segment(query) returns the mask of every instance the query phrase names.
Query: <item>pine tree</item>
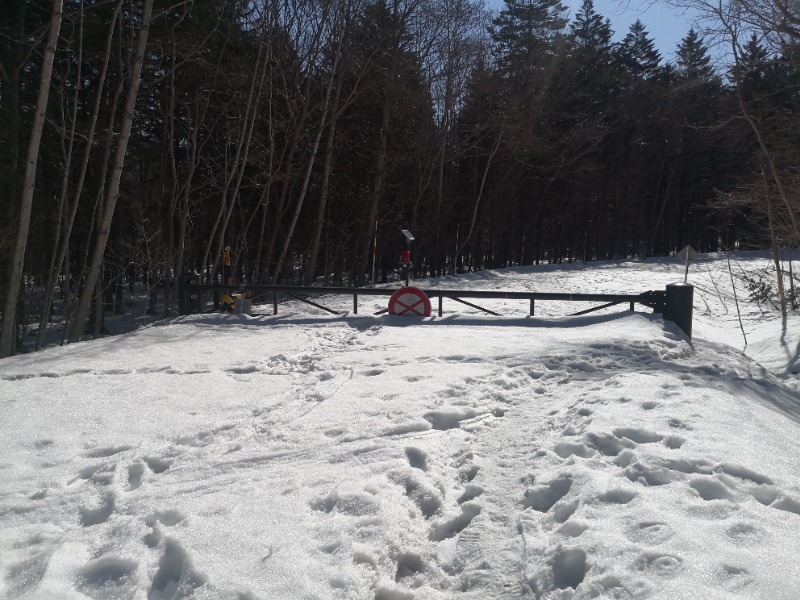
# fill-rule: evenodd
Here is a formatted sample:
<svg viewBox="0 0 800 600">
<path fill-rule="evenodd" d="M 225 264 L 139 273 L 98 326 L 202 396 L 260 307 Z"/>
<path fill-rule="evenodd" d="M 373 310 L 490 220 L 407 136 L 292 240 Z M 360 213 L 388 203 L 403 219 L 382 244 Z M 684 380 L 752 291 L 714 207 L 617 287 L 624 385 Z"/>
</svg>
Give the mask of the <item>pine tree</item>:
<svg viewBox="0 0 800 600">
<path fill-rule="evenodd" d="M 575 85 L 584 88 L 584 92 L 594 98 L 593 102 L 601 101 L 607 95 L 602 91 L 608 91 L 614 87 L 613 76 L 611 72 L 612 60 L 612 48 L 611 39 L 613 34 L 609 20 L 604 18 L 594 10 L 593 0 L 584 0 L 574 20 L 570 25 L 570 57 L 577 76 Z"/>
<path fill-rule="evenodd" d="M 715 77 L 714 71 L 710 64 L 710 58 L 708 54 L 708 50 L 699 34 L 692 28 L 688 33 L 681 41 L 676 52 L 678 73 L 681 78 L 688 80 L 701 80 L 708 81 Z"/>
<path fill-rule="evenodd" d="M 583 0 L 582 4 L 573 21 L 570 25 L 572 44 L 578 49 L 599 56 L 608 55 L 610 48 L 610 43 L 612 32 L 609 20 L 604 18 L 594 10 L 593 0 Z"/>
<path fill-rule="evenodd" d="M 619 65 L 630 76 L 637 79 L 648 79 L 656 76 L 661 59 L 661 55 L 655 47 L 654 42 L 650 37 L 641 21 L 638 20 L 630 26 L 629 32 L 618 45 L 616 54 Z"/>
<path fill-rule="evenodd" d="M 614 70 L 611 39 L 613 34 L 609 20 L 604 18 L 594 10 L 593 0 L 584 0 L 574 20 L 570 25 L 569 46 L 570 50 L 566 76 L 561 81 L 561 94 L 567 102 L 576 106 L 578 113 L 583 113 L 579 119 L 584 123 L 596 119 L 607 112 L 605 108 L 613 96 L 617 86 L 618 77 Z"/>
<path fill-rule="evenodd" d="M 770 85 L 768 80 L 770 71 L 774 71 L 772 61 L 769 60 L 768 52 L 760 43 L 754 32 L 744 48 L 738 64 L 732 67 L 731 75 L 734 81 L 738 81 L 745 100 L 752 95 L 761 93 L 769 89 Z"/>
<path fill-rule="evenodd" d="M 505 0 L 505 6 L 490 28 L 490 33 L 495 44 L 498 64 L 504 74 L 525 73 L 541 65 L 548 54 L 552 54 L 557 38 L 568 23 L 564 15 L 567 10 L 559 0 Z"/>
</svg>

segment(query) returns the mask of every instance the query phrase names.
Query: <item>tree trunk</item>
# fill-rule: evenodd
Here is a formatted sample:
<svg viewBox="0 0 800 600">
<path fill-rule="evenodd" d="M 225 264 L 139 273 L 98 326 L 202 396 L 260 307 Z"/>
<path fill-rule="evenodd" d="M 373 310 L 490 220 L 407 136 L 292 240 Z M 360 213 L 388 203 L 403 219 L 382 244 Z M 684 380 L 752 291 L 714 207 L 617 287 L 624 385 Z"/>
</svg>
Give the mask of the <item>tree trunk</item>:
<svg viewBox="0 0 800 600">
<path fill-rule="evenodd" d="M 780 262 L 780 248 L 775 229 L 773 209 L 769 191 L 769 188 L 763 168 L 763 157 L 762 160 L 762 169 L 761 173 L 767 207 L 770 236 L 772 251 L 772 257 L 774 261 L 776 269 L 776 282 L 781 309 L 782 316 L 785 318 L 787 314 L 787 304 L 783 281 L 783 275 Z"/>
<path fill-rule="evenodd" d="M 330 78 L 326 87 L 325 95 L 318 128 L 314 140 L 302 184 L 300 194 L 295 206 L 291 221 L 288 228 L 272 280 L 273 286 L 280 275 L 283 262 L 287 254 L 307 193 L 312 173 L 322 136 L 325 129 L 325 123 L 331 110 L 332 97 L 335 88 L 336 92 L 333 102 L 338 102 L 338 94 L 340 87 L 334 85 L 337 75 L 337 70 L 342 49 L 342 36 L 338 36 L 340 40 L 331 70 Z M 335 115 L 331 127 L 331 134 L 335 133 Z M 314 262 L 310 261 L 310 269 L 313 274 Z M 334 104 L 334 113 L 336 108 Z"/>
<path fill-rule="evenodd" d="M 69 241 L 81 194 L 93 146 L 96 129 L 111 51 L 111 45 L 118 15 L 122 7 L 123 0 L 118 0 L 109 26 L 102 66 L 99 78 L 97 92 L 86 139 L 86 149 L 77 183 L 73 202 L 68 201 L 69 163 L 65 168 L 62 191 L 65 206 L 64 221 L 59 224 L 61 228 L 57 237 L 57 249 L 50 267 L 40 323 L 36 344 L 36 350 L 40 349 L 56 288 L 58 277 L 62 270 L 68 250 Z M 71 148 L 74 138 L 74 125 L 77 121 L 78 93 L 82 88 L 79 69 L 76 79 L 75 102 L 73 113 L 73 128 L 70 144 Z M 68 156 L 73 156 L 69 151 Z"/>
<path fill-rule="evenodd" d="M 454 262 L 456 262 L 463 249 L 470 243 L 473 235 L 485 184 L 492 161 L 500 146 L 503 134 L 501 130 L 487 159 L 487 163 L 482 176 L 475 203 L 469 229 L 462 244 L 456 251 L 454 258 Z"/>
<path fill-rule="evenodd" d="M 325 215 L 327 207 L 328 194 L 330 179 L 330 175 L 332 171 L 334 156 L 334 151 L 337 121 L 334 117 L 329 126 L 328 139 L 326 143 L 325 158 L 320 193 L 320 199 L 309 252 L 309 266 L 305 276 L 305 285 L 311 285 L 315 278 L 323 228 L 325 223 Z"/>
<path fill-rule="evenodd" d="M 96 281 L 99 276 L 100 268 L 108 239 L 115 208 L 119 195 L 120 182 L 127 148 L 130 137 L 136 100 L 141 79 L 141 72 L 149 31 L 152 13 L 153 0 L 145 0 L 143 9 L 142 18 L 132 69 L 130 84 L 113 165 L 103 207 L 100 227 L 98 231 L 86 280 L 79 302 L 75 317 L 70 330 L 69 342 L 80 342 L 83 323 L 86 317 Z"/>
<path fill-rule="evenodd" d="M 24 180 L 20 202 L 20 210 L 16 240 L 10 271 L 9 282 L 3 315 L 3 325 L 0 334 L 0 358 L 10 356 L 14 349 L 17 300 L 20 291 L 25 254 L 28 238 L 40 144 L 49 96 L 51 77 L 55 52 L 61 27 L 63 0 L 54 0 L 47 43 L 44 52 L 36 108 L 26 160 Z"/>
</svg>

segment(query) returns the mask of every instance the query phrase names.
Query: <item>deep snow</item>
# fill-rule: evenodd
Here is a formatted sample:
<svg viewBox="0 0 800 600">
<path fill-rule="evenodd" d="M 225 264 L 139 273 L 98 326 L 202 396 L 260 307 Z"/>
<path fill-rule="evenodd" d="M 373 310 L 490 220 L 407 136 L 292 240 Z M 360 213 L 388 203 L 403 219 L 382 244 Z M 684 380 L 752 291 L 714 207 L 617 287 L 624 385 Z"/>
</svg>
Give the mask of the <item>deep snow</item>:
<svg viewBox="0 0 800 600">
<path fill-rule="evenodd" d="M 798 388 L 800 318 L 783 322 L 773 309 L 740 302 L 745 348 L 725 257 L 706 257 L 691 269 L 688 281 L 696 286 L 693 340 L 640 306 L 634 314 L 620 307 L 583 317 L 565 317 L 587 306 L 539 302 L 531 319 L 526 301 L 479 302 L 507 316 L 490 318 L 446 299 L 443 318 L 362 316 L 383 306 L 385 299 L 360 299 L 359 316 L 323 316 L 306 305 L 284 304 L 278 316 L 199 315 L 164 321 L 130 334 L 0 361 L 0 598 L 33 598 L 445 599 L 542 598 L 737 598 L 796 600 L 800 595 L 800 392 Z M 683 266 L 672 259 L 506 269 L 424 282 L 424 287 L 589 292 L 639 292 L 683 280 Z M 762 255 L 745 254 L 732 265 L 734 273 L 769 264 Z M 324 303 L 351 310 L 351 298 L 329 298 Z"/>
</svg>

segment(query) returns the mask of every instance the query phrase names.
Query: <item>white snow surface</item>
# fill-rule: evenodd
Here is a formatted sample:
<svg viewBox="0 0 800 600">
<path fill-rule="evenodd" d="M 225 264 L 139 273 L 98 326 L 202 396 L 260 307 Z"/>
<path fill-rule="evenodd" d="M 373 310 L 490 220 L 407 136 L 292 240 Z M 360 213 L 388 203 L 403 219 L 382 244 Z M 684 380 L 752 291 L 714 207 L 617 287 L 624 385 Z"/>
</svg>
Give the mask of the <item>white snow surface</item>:
<svg viewBox="0 0 800 600">
<path fill-rule="evenodd" d="M 632 314 L 626 304 L 578 318 L 565 316 L 591 305 L 537 301 L 535 318 L 526 300 L 472 301 L 505 315 L 494 318 L 445 298 L 443 317 L 372 316 L 387 300 L 360 297 L 358 315 L 331 316 L 301 303 L 283 304 L 279 314 L 199 315 L 169 319 L 130 334 L 0 360 L 0 598 L 69 599 L 367 599 L 384 600 L 540 598 L 800 599 L 800 411 L 798 315 L 784 322 L 774 308 L 749 304 L 738 286 L 740 325 L 729 274 L 770 265 L 764 254 L 739 254 L 730 266 L 723 256 L 704 256 L 688 273 L 695 287 L 693 338 L 641 305 Z M 683 264 L 665 259 L 504 269 L 417 283 L 421 287 L 615 293 L 636 293 L 683 280 Z M 352 297 L 319 299 L 320 303 L 352 312 Z"/>
</svg>

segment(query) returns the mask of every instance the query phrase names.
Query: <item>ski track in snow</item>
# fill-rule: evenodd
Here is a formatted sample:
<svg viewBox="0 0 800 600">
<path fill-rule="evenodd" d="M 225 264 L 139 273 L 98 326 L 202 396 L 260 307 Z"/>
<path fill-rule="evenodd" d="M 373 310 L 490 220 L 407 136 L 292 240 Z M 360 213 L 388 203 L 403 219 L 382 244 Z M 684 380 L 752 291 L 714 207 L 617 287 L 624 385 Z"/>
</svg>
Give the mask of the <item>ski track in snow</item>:
<svg viewBox="0 0 800 600">
<path fill-rule="evenodd" d="M 566 337 L 520 326 L 503 327 L 502 335 L 492 336 L 488 325 L 410 327 L 393 317 L 328 319 L 243 318 L 236 324 L 190 317 L 128 337 L 126 348 L 117 340 L 77 346 L 80 362 L 68 349 L 51 352 L 42 371 L 27 356 L 0 369 L 0 386 L 14 386 L 14 398 L 2 394 L 3 411 L 18 428 L 34 418 L 33 438 L 11 435 L 3 445 L 0 472 L 15 474 L 0 485 L 0 598 L 359 598 L 381 600 L 529 598 L 798 598 L 800 575 L 796 560 L 800 527 L 800 490 L 794 456 L 780 451 L 797 447 L 796 430 L 775 424 L 799 418 L 794 390 L 730 348 L 697 338 L 692 345 L 672 326 L 638 315 L 600 319 Z M 176 343 L 153 346 L 166 333 Z M 726 430 L 733 421 L 743 425 L 740 432 Z M 724 441 L 734 433 L 742 444 Z"/>
</svg>

